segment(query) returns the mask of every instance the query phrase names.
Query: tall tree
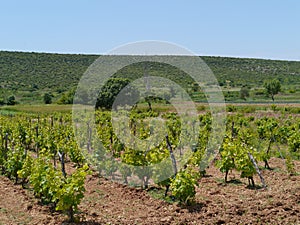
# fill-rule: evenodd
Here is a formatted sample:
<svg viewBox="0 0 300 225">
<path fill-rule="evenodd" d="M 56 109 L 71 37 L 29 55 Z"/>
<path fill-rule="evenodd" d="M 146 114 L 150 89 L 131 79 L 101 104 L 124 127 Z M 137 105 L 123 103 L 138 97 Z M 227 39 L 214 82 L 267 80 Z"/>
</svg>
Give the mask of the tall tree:
<svg viewBox="0 0 300 225">
<path fill-rule="evenodd" d="M 274 102 L 274 96 L 279 93 L 279 92 L 281 89 L 281 85 L 279 80 L 278 79 L 275 79 L 271 80 L 266 80 L 264 83 L 264 87 L 265 87 L 267 92 L 271 97 Z"/>
</svg>

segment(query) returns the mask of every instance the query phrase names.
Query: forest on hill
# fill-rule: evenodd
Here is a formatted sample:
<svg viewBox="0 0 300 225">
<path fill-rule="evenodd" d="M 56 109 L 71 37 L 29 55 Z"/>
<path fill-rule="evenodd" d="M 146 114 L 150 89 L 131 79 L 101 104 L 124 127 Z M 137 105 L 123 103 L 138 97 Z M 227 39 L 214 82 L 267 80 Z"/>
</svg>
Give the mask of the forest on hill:
<svg viewBox="0 0 300 225">
<path fill-rule="evenodd" d="M 96 55 L 68 54 L 36 53 L 0 51 L 0 102 L 4 103 L 12 95 L 16 97 L 16 102 L 21 103 L 43 103 L 43 97 L 47 92 L 53 98 L 52 102 L 56 102 L 64 95 L 68 95 L 70 91 L 75 89 L 81 77 L 89 66 L 100 56 Z M 268 99 L 262 89 L 264 81 L 268 79 L 278 79 L 283 87 L 281 91 L 284 96 L 280 99 L 290 101 L 296 101 L 300 92 L 300 62 L 294 61 L 288 61 L 238 58 L 202 56 L 202 58 L 212 70 L 224 92 L 226 101 L 238 101 L 241 87 L 246 86 L 251 90 L 249 99 L 256 101 Z M 151 63 L 147 66 L 149 69 L 149 74 L 155 76 L 162 76 L 173 80 L 179 84 L 187 90 L 193 89 L 193 80 L 182 71 L 176 68 L 165 64 Z M 144 75 L 144 66 L 137 64 L 122 69 L 114 76 L 124 77 L 133 80 Z"/>
</svg>

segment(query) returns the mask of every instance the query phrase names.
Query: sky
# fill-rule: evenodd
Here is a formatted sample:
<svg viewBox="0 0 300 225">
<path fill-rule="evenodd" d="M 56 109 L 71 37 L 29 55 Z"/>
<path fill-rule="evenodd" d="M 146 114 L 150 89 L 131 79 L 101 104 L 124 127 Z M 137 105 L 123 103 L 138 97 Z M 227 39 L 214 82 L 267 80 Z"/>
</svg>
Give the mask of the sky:
<svg viewBox="0 0 300 225">
<path fill-rule="evenodd" d="M 154 40 L 171 42 L 184 47 L 198 55 L 206 55 L 240 57 L 293 60 L 300 61 L 300 1 L 296 0 L 180 0 L 50 0 L 0 0 L 0 50 L 36 52 L 69 53 L 104 54 L 116 47 L 131 42 L 147 40 Z"/>
</svg>

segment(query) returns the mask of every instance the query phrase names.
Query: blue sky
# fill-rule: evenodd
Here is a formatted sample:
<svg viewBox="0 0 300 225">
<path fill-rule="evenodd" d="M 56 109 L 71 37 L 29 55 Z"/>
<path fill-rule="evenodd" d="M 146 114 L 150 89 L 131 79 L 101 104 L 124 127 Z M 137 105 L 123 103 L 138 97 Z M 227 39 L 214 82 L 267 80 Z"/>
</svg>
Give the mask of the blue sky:
<svg viewBox="0 0 300 225">
<path fill-rule="evenodd" d="M 102 54 L 117 46 L 130 42 L 146 40 L 156 40 L 169 41 L 185 47 L 199 55 L 209 55 L 279 59 L 300 60 L 300 1 L 296 0 L 191 0 L 180 1 L 174 0 L 153 0 L 149 1 L 141 0 L 53 0 L 44 1 L 40 0 L 5 0 L 0 2 L 0 50 L 69 53 L 91 53 Z"/>
</svg>

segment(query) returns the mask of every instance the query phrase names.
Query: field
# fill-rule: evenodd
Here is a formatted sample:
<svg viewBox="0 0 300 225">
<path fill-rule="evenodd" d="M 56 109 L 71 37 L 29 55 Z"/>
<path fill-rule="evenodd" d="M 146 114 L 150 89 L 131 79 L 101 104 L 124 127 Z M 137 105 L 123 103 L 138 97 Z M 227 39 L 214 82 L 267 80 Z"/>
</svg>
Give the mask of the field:
<svg viewBox="0 0 300 225">
<path fill-rule="evenodd" d="M 234 173 L 230 174 L 232 180 L 229 184 L 224 184 L 223 174 L 212 166 L 207 171 L 207 175 L 200 180 L 195 203 L 189 206 L 182 206 L 177 203 L 168 203 L 162 199 L 163 193 L 154 188 L 147 190 L 135 189 L 100 178 L 96 174 L 88 176 L 86 182 L 86 193 L 79 207 L 79 213 L 81 220 L 80 224 L 179 224 L 299 224 L 300 202 L 300 176 L 289 177 L 285 172 L 283 160 L 273 158 L 270 163 L 274 170 L 262 170 L 268 186 L 266 190 L 249 188 L 245 179 L 240 179 L 238 174 Z M 0 224 L 47 224 L 51 225 L 62 224 L 68 224 L 65 216 L 52 210 L 49 206 L 39 204 L 37 199 L 33 196 L 31 191 L 22 189 L 20 185 L 14 185 L 11 180 L 1 176 L 0 181 L 1 194 L 0 203 Z M 300 163 L 296 162 L 297 170 L 300 170 Z"/>
<path fill-rule="evenodd" d="M 60 105 L 38 106 L 17 105 L 2 108 L 0 117 L 1 145 L 0 157 L 1 167 L 0 186 L 1 190 L 0 207 L 0 224 L 299 224 L 300 204 L 300 144 L 299 135 L 300 123 L 297 104 L 289 105 L 281 105 L 259 104 L 253 105 L 237 104 L 227 105 L 226 131 L 222 145 L 216 157 L 204 171 L 198 169 L 205 156 L 205 147 L 211 131 L 211 117 L 206 111 L 208 105 L 202 104 L 196 105 L 199 111 L 196 120 L 200 120 L 200 130 L 197 134 L 197 144 L 189 146 L 194 153 L 173 179 L 161 182 L 153 182 L 161 168 L 141 174 L 136 166 L 144 166 L 157 161 L 159 157 L 170 158 L 170 146 L 174 149 L 177 166 L 181 164 L 175 149 L 182 144 L 179 138 L 183 123 L 168 105 L 153 105 L 153 111 L 149 111 L 144 103 L 131 113 L 132 125 L 130 129 L 133 135 L 143 140 L 152 135 L 148 121 L 159 116 L 166 122 L 170 145 L 164 141 L 150 151 L 141 155 L 121 143 L 113 129 L 108 111 L 96 111 L 97 126 L 94 132 L 88 125 L 81 130 L 77 125 L 79 137 L 89 137 L 92 131 L 101 139 L 106 151 L 111 152 L 116 160 L 128 163 L 135 167 L 129 170 L 120 167 L 113 161 L 98 160 L 103 157 L 103 152 L 95 152 L 92 158 L 100 161 L 95 164 L 84 154 L 85 149 L 90 150 L 96 148 L 93 139 L 81 139 L 88 142 L 76 142 L 72 119 L 69 106 Z M 250 159 L 250 153 L 258 164 L 258 171 Z M 263 176 L 266 188 L 258 175 L 259 171 Z M 169 184 L 170 190 L 165 197 L 165 189 Z M 125 129 L 125 125 L 119 122 L 119 129 Z M 188 118 L 180 118 L 184 121 Z"/>
<path fill-rule="evenodd" d="M 0 51 L 0 190 L 0 224 L 177 224 L 300 224 L 300 78 L 300 62 L 218 57 L 202 57 L 217 79 L 203 84 L 195 82 L 185 72 L 171 65 L 149 61 L 125 66 L 114 74 L 104 85 L 99 94 L 90 84 L 83 85 L 76 91 L 79 80 L 88 68 L 99 56 L 62 54 L 8 52 Z M 121 89 L 123 91 L 118 106 L 113 105 Z M 226 106 L 218 95 L 218 90 L 222 90 Z M 206 102 L 208 96 L 215 96 L 210 105 Z M 167 79 L 176 83 L 180 88 L 168 84 Z M 165 79 L 152 79 L 148 77 L 160 77 Z M 137 81 L 136 86 L 129 86 Z M 138 101 L 130 104 L 130 100 Z"/>
</svg>

